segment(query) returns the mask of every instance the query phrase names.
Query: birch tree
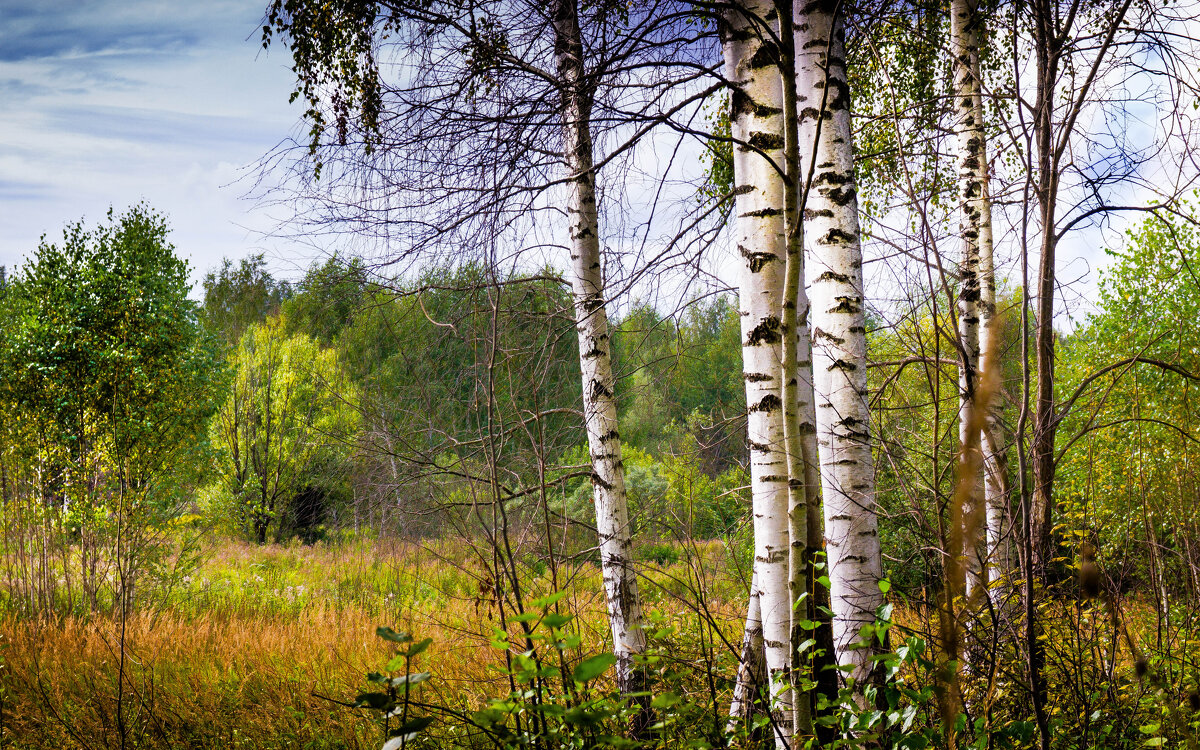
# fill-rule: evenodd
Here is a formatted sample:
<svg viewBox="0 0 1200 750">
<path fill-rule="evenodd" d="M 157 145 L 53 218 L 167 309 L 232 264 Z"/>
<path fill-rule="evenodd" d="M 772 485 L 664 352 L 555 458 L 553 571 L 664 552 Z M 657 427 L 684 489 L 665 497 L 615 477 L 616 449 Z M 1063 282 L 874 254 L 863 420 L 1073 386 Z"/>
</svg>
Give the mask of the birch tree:
<svg viewBox="0 0 1200 750">
<path fill-rule="evenodd" d="M 786 234 L 786 262 L 781 314 L 783 336 L 781 365 L 785 444 L 789 475 L 789 591 L 792 604 L 791 648 L 795 727 L 798 737 L 812 733 L 812 695 L 797 688 L 808 678 L 799 646 L 810 636 L 805 622 L 828 620 L 818 607 L 827 604 L 826 597 L 814 598 L 814 565 L 817 553 L 824 549 L 820 516 L 820 490 L 811 335 L 808 323 L 810 306 L 804 282 L 804 209 L 812 182 L 815 150 L 822 133 L 819 125 L 812 129 L 810 142 L 800 143 L 796 57 L 797 43 L 792 0 L 778 0 L 775 7 L 779 18 L 780 66 L 784 89 L 785 180 L 784 211 Z M 816 651 L 831 652 L 824 623 L 816 634 Z M 832 660 L 832 653 L 823 653 L 819 666 Z"/>
<path fill-rule="evenodd" d="M 617 664 L 618 689 L 624 694 L 643 692 L 647 687 L 643 672 L 634 659 L 646 649 L 637 581 L 632 565 L 632 539 L 623 469 L 603 276 L 590 124 L 592 92 L 585 74 L 577 0 L 553 0 L 550 11 L 553 24 L 555 62 L 560 85 L 564 159 L 567 179 L 566 194 L 571 273 L 583 390 L 584 419 L 592 466 L 597 529 L 608 614 Z"/>
<path fill-rule="evenodd" d="M 740 301 L 743 366 L 747 401 L 754 539 L 754 591 L 750 594 L 759 609 L 767 679 L 770 686 L 772 723 L 778 747 L 788 747 L 793 733 L 792 699 L 788 676 L 791 665 L 791 601 L 789 585 L 789 468 L 784 443 L 781 358 L 783 354 L 782 299 L 787 250 L 782 169 L 784 152 L 783 88 L 771 24 L 774 8 L 771 0 L 748 0 L 736 2 L 725 14 L 722 35 L 725 72 L 731 88 L 731 135 L 734 142 L 735 244 L 740 261 Z"/>
<path fill-rule="evenodd" d="M 268 11 L 267 40 L 276 33 L 287 39 L 297 65 L 297 93 L 309 103 L 313 137 L 306 163 L 315 162 L 327 184 L 304 194 L 325 218 L 303 217 L 306 222 L 324 221 L 384 240 L 389 264 L 405 258 L 455 264 L 471 251 L 486 255 L 490 264 L 553 245 L 567 248 L 582 369 L 584 420 L 591 458 L 602 566 L 622 692 L 639 693 L 646 686 L 634 667 L 635 656 L 645 649 L 636 579 L 633 572 L 606 308 L 614 284 L 603 276 L 598 175 L 621 154 L 634 151 L 640 139 L 681 110 L 693 109 L 722 84 L 675 92 L 675 76 L 689 83 L 715 76 L 705 65 L 667 66 L 663 60 L 686 58 L 688 45 L 703 44 L 709 33 L 682 23 L 694 19 L 691 10 L 663 2 L 627 9 L 615 3 L 581 4 L 575 1 L 454 3 L 405 1 L 312 3 L 305 0 L 275 0 Z M 606 153 L 596 154 L 596 138 L 622 129 Z"/>
<path fill-rule="evenodd" d="M 998 426 L 990 405 L 976 403 L 981 370 L 996 368 L 995 289 L 989 173 L 980 63 L 982 19 L 977 0 L 954 0 L 950 8 L 954 129 L 956 142 L 960 233 L 962 252 L 959 267 L 958 326 L 960 353 L 959 382 L 960 446 L 976 445 L 969 434 L 972 408 L 987 409 L 988 438 L 982 441 L 984 475 L 971 488 L 968 507 L 963 510 L 963 550 L 966 574 L 965 589 L 968 598 L 989 586 L 990 570 L 1002 576 L 1008 574 L 1007 561 L 1000 558 L 1005 540 L 1006 500 L 1001 452 L 987 447 L 999 441 Z M 986 528 L 986 546 L 979 532 Z"/>
<path fill-rule="evenodd" d="M 806 243 L 811 263 L 807 269 L 812 307 L 813 366 L 822 497 L 829 571 L 834 643 L 839 664 L 851 665 L 847 676 L 861 686 L 873 671 L 871 643 L 861 642 L 863 628 L 872 624 L 883 599 L 879 586 L 881 567 L 867 395 L 866 340 L 861 248 L 850 118 L 850 94 L 846 71 L 844 23 L 837 0 L 797 4 L 794 16 L 800 144 L 815 142 L 814 174 L 804 213 Z M 819 122 L 822 137 L 814 137 Z"/>
</svg>

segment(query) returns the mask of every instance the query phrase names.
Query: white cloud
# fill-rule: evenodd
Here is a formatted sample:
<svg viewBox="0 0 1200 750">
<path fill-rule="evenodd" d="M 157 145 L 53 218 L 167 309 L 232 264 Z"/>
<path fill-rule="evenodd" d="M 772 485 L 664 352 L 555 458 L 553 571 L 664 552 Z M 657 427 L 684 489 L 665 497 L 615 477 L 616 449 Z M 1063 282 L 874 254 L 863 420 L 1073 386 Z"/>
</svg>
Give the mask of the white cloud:
<svg viewBox="0 0 1200 750">
<path fill-rule="evenodd" d="M 0 120 L 0 264 L 15 266 L 36 247 L 40 235 L 58 236 L 64 223 L 83 217 L 95 222 L 111 205 L 119 209 L 142 199 L 169 216 L 176 249 L 193 264 L 197 279 L 224 256 L 238 257 L 257 249 L 282 257 L 287 249 L 262 245 L 254 231 L 271 229 L 271 220 L 240 197 L 246 192 L 244 165 L 249 165 L 293 132 L 299 111 L 286 103 L 293 84 L 286 53 L 262 54 L 257 35 L 264 5 L 260 0 L 234 0 L 188 4 L 95 0 L 81 3 L 7 3 L 0 16 L 0 93 L 6 102 Z M 280 263 L 289 272 L 295 264 Z"/>
</svg>

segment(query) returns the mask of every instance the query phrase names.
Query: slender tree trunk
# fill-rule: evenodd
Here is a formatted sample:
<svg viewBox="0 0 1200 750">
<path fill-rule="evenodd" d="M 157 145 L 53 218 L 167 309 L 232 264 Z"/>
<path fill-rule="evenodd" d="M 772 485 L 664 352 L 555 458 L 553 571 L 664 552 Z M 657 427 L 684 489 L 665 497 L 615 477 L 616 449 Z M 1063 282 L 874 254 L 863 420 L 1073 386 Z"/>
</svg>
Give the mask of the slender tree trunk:
<svg viewBox="0 0 1200 750">
<path fill-rule="evenodd" d="M 813 334 L 813 365 L 826 544 L 834 615 L 833 638 L 839 664 L 851 665 L 848 676 L 861 686 L 873 672 L 872 648 L 860 643 L 860 628 L 873 623 L 877 609 L 884 602 L 879 586 L 881 571 L 867 393 L 865 316 L 859 226 L 850 121 L 850 98 L 845 59 L 844 25 L 836 12 L 840 4 L 837 0 L 823 0 L 798 5 L 795 20 L 797 60 L 797 96 L 800 109 L 800 143 L 810 143 L 819 120 L 823 133 L 816 143 L 815 174 L 804 212 L 805 230 L 811 261 L 809 268 Z"/>
<path fill-rule="evenodd" d="M 1054 20 L 1055 8 L 1051 0 L 1037 0 L 1033 5 L 1033 35 L 1036 64 L 1036 97 L 1033 115 L 1034 147 L 1037 160 L 1037 196 L 1040 212 L 1042 239 L 1037 292 L 1035 348 L 1037 383 L 1031 451 L 1033 487 L 1027 507 L 1025 565 L 1025 631 L 1031 695 L 1042 750 L 1049 750 L 1051 742 L 1048 711 L 1048 689 L 1044 675 L 1045 653 L 1042 628 L 1037 618 L 1036 581 L 1044 580 L 1051 555 L 1051 529 L 1053 466 L 1053 448 L 1055 440 L 1053 389 L 1054 369 L 1053 301 L 1055 276 L 1057 177 L 1053 169 L 1053 109 L 1061 43 Z"/>
<path fill-rule="evenodd" d="M 788 676 L 791 668 L 791 598 L 789 588 L 788 466 L 784 443 L 781 365 L 783 332 L 780 318 L 786 258 L 783 164 L 784 137 L 782 82 L 777 62 L 777 51 L 766 41 L 774 8 L 772 0 L 739 0 L 727 13 L 722 30 L 726 76 L 733 87 L 731 118 L 736 199 L 736 244 L 742 263 L 740 298 L 743 365 L 747 405 L 755 547 L 756 592 L 761 613 L 766 671 L 772 699 L 772 723 L 780 749 L 791 745 L 793 718 Z"/>
<path fill-rule="evenodd" d="M 1032 443 L 1034 488 L 1031 519 L 1034 541 L 1033 564 L 1043 577 L 1052 556 L 1051 525 L 1054 472 L 1053 457 L 1056 430 L 1053 387 L 1055 338 L 1053 327 L 1057 238 L 1055 228 L 1058 180 L 1052 169 L 1053 129 L 1052 123 L 1054 90 L 1057 81 L 1058 45 L 1048 10 L 1039 14 L 1035 45 L 1038 49 L 1037 107 L 1034 114 L 1035 144 L 1038 161 L 1038 191 L 1042 236 L 1038 271 L 1035 345 L 1036 355 L 1036 389 Z"/>
<path fill-rule="evenodd" d="M 756 573 L 752 578 L 750 598 L 740 651 L 740 657 L 730 710 L 730 721 L 726 729 L 731 734 L 740 725 L 749 727 L 761 689 L 765 684 L 764 674 L 765 670 L 763 651 L 763 632 L 758 597 L 755 592 L 758 586 Z"/>
<path fill-rule="evenodd" d="M 808 325 L 810 306 L 804 283 L 804 239 L 802 213 L 813 144 L 804 144 L 803 153 L 809 156 L 808 163 L 803 162 L 799 133 L 796 76 L 794 13 L 793 0 L 776 0 L 776 12 L 779 20 L 780 58 L 783 87 L 786 183 L 785 188 L 786 263 L 782 309 L 782 365 L 785 445 L 789 472 L 789 593 L 792 604 L 790 649 L 795 729 L 797 740 L 813 733 L 811 694 L 799 689 L 809 676 L 805 667 L 813 652 L 802 654 L 798 647 L 812 635 L 803 622 L 811 620 L 811 583 L 814 561 L 810 553 L 809 508 L 820 504 L 820 485 L 810 331 Z"/>
<path fill-rule="evenodd" d="M 985 521 L 986 578 L 994 605 L 1003 609 L 1011 591 L 1011 581 L 1016 579 L 1010 481 L 1007 454 L 1009 445 L 1003 422 L 1006 401 L 1000 349 L 1001 335 L 996 307 L 996 285 L 992 233 L 992 212 L 990 188 L 990 169 L 985 157 L 983 161 L 981 220 L 979 228 L 980 263 L 980 327 L 981 373 L 986 377 L 994 377 L 991 381 L 996 387 L 986 414 L 982 447 L 983 452 Z M 983 121 L 982 98 L 980 98 L 979 117 Z"/>
<path fill-rule="evenodd" d="M 557 71 L 561 81 L 565 160 L 568 175 L 567 194 L 573 294 L 578 333 L 585 420 L 593 474 L 594 499 L 603 579 L 617 665 L 617 685 L 622 694 L 644 692 L 648 686 L 645 672 L 634 660 L 647 649 L 637 582 L 632 565 L 632 547 L 610 351 L 610 337 L 605 305 L 590 125 L 593 92 L 584 72 L 583 51 L 576 0 L 553 0 L 551 10 L 554 28 Z M 648 711 L 648 697 L 635 698 Z"/>
<path fill-rule="evenodd" d="M 958 302 L 959 374 L 959 444 L 964 448 L 979 445 L 979 439 L 969 434 L 979 384 L 981 339 L 980 325 L 983 305 L 981 271 L 985 224 L 990 245 L 990 207 L 986 199 L 986 135 L 984 131 L 979 56 L 981 16 L 977 12 L 977 0 L 953 0 L 951 4 L 951 37 L 953 65 L 953 102 L 958 158 L 958 174 L 962 251 Z M 966 507 L 962 508 L 962 549 L 949 552 L 962 556 L 965 578 L 963 590 L 969 600 L 988 587 L 981 537 L 984 513 L 982 477 L 977 477 L 968 494 Z M 992 283 L 994 304 L 994 279 Z"/>
</svg>

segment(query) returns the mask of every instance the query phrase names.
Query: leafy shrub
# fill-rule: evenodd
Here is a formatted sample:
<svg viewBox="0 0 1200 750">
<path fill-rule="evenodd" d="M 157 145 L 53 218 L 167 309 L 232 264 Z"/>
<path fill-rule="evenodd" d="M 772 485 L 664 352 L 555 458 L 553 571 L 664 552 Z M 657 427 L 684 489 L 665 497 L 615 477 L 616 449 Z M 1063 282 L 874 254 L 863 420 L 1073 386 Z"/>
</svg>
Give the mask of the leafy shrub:
<svg viewBox="0 0 1200 750">
<path fill-rule="evenodd" d="M 636 548 L 635 553 L 636 559 L 655 563 L 661 566 L 670 565 L 678 562 L 680 558 L 679 552 L 675 547 L 670 544 L 664 543 L 659 543 Z"/>
</svg>

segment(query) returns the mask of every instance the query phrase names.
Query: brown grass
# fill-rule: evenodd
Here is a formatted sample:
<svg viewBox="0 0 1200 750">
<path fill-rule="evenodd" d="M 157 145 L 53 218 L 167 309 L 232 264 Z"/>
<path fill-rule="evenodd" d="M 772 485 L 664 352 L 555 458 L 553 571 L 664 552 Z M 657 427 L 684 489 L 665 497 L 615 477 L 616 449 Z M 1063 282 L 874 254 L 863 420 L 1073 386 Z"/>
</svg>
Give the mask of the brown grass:
<svg viewBox="0 0 1200 750">
<path fill-rule="evenodd" d="M 366 687 L 365 673 L 381 670 L 392 653 L 373 631 L 385 623 L 434 640 L 418 667 L 435 673 L 423 697 L 445 705 L 474 708 L 509 689 L 500 671 L 504 656 L 489 643 L 499 623 L 499 607 L 480 584 L 484 571 L 457 544 L 379 546 L 258 547 L 223 541 L 212 548 L 200 570 L 156 608 L 133 613 L 125 624 L 125 660 L 122 666 L 120 618 L 39 622 L 0 616 L 0 744 L 18 748 L 216 747 L 293 748 L 371 748 L 379 746 L 378 732 L 365 715 L 325 699 L 350 701 Z M 583 642 L 574 659 L 606 649 L 608 637 L 598 570 L 586 562 L 560 569 L 560 584 L 570 592 L 560 605 L 572 614 Z M 682 563 L 664 569 L 645 564 L 645 602 L 665 623 L 685 627 L 695 622 L 680 580 L 696 576 Z M 734 593 L 740 588 L 718 547 L 704 551 L 705 572 L 701 576 L 724 632 L 736 642 L 744 605 Z M 551 592 L 549 573 L 532 571 L 523 582 L 526 600 Z"/>
</svg>

